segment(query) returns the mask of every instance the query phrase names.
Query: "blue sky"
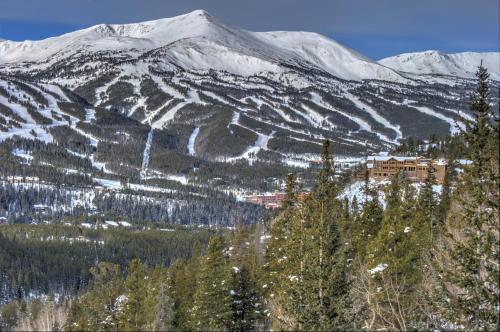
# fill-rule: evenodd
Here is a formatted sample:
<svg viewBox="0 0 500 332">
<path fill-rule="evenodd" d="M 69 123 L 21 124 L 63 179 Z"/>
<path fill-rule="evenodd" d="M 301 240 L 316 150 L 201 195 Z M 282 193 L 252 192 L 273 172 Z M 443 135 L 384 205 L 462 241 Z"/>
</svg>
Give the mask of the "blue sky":
<svg viewBox="0 0 500 332">
<path fill-rule="evenodd" d="M 435 49 L 447 52 L 476 51 L 500 51 L 500 0 L 287 0 L 82 0 L 0 0 L 0 38 L 14 40 L 41 39 L 101 23 L 128 23 L 174 16 L 198 9 L 204 9 L 225 22 L 255 31 L 284 30 L 303 30 L 321 33 L 374 59 L 401 53 Z"/>
</svg>

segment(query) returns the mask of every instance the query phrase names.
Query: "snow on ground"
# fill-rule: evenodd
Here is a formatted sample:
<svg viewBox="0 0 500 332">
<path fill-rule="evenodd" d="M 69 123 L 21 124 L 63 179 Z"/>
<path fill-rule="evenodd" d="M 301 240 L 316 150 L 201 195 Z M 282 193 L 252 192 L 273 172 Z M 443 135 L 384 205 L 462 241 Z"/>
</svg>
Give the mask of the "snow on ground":
<svg viewBox="0 0 500 332">
<path fill-rule="evenodd" d="M 168 175 L 165 177 L 169 180 L 178 182 L 184 185 L 186 185 L 188 184 L 188 180 L 186 176 L 182 175 Z"/>
<path fill-rule="evenodd" d="M 318 127 L 328 127 L 325 124 L 332 128 L 336 126 L 332 123 L 325 117 L 319 113 L 315 111 L 306 105 L 302 103 L 301 108 L 307 112 L 307 115 L 310 120 L 311 124 L 312 124 Z"/>
<path fill-rule="evenodd" d="M 417 106 L 413 104 L 418 102 L 407 99 L 406 98 L 403 102 L 399 102 L 385 98 L 382 96 L 378 95 L 375 97 L 381 99 L 396 105 L 402 105 L 413 108 L 417 110 L 422 113 L 435 117 L 442 120 L 446 122 L 450 125 L 450 133 L 455 134 L 459 132 L 464 128 L 464 125 L 456 119 L 452 118 L 441 113 L 435 111 L 428 107 L 422 106 Z M 462 116 L 467 119 L 472 120 L 474 119 L 471 116 L 463 112 L 458 111 L 450 109 L 445 109 L 447 110 Z"/>
<path fill-rule="evenodd" d="M 227 127 L 228 129 L 230 126 L 231 125 L 237 125 L 239 124 L 240 114 L 241 113 L 234 111 L 236 112 L 233 112 L 232 118 L 230 122 Z"/>
<path fill-rule="evenodd" d="M 12 151 L 12 154 L 18 157 L 22 158 L 28 163 L 30 163 L 33 159 L 33 157 L 29 151 L 26 151 L 22 149 L 17 148 Z"/>
<path fill-rule="evenodd" d="M 95 110 L 91 109 L 86 109 L 85 120 L 84 122 L 89 123 L 93 120 L 95 120 L 96 119 L 95 114 Z"/>
<path fill-rule="evenodd" d="M 310 163 L 302 160 L 292 159 L 290 159 L 286 158 L 288 159 L 283 159 L 282 162 L 289 166 L 294 167 L 307 169 L 310 167 Z"/>
<path fill-rule="evenodd" d="M 153 123 L 152 128 L 157 129 L 161 129 L 164 125 L 172 120 L 177 112 L 179 110 L 183 107 L 190 103 L 189 101 L 185 101 L 178 104 L 169 110 L 158 120 Z"/>
<path fill-rule="evenodd" d="M 52 84 L 40 84 L 38 85 L 43 86 L 43 88 L 59 96 L 63 101 L 70 102 L 70 100 L 66 95 L 61 89 L 59 86 Z"/>
<path fill-rule="evenodd" d="M 76 123 L 73 123 L 71 126 L 72 129 L 81 135 L 87 138 L 92 146 L 97 147 L 99 142 L 99 140 L 94 136 L 85 132 L 76 126 Z"/>
<path fill-rule="evenodd" d="M 121 190 L 123 187 L 120 181 L 107 179 L 98 178 L 94 178 L 95 181 L 100 185 L 106 188 L 116 190 Z"/>
<path fill-rule="evenodd" d="M 374 268 L 373 269 L 369 269 L 368 272 L 371 275 L 375 275 L 375 274 L 383 272 L 388 266 L 389 265 L 385 263 L 381 263 Z"/>
<path fill-rule="evenodd" d="M 126 186 L 130 189 L 136 191 L 144 191 L 157 192 L 168 193 L 172 193 L 176 192 L 175 190 L 154 186 L 145 185 L 141 184 L 134 184 L 130 183 Z"/>
<path fill-rule="evenodd" d="M 396 138 L 393 140 L 388 141 L 392 143 L 397 143 L 402 137 L 402 133 L 399 126 L 391 124 L 387 119 L 382 116 L 377 112 L 370 106 L 364 103 L 357 97 L 349 93 L 347 93 L 350 100 L 354 103 L 356 107 L 367 112 L 373 119 L 381 124 L 385 127 L 390 129 L 396 132 Z"/>
<path fill-rule="evenodd" d="M 143 159 L 140 174 L 141 179 L 143 179 L 147 172 L 148 167 L 149 165 L 150 153 L 153 137 L 153 129 L 150 129 L 149 133 L 148 134 L 143 155 Z"/>
<path fill-rule="evenodd" d="M 484 66 L 488 69 L 492 79 L 496 80 L 500 80 L 500 52 L 486 52 L 480 53 L 472 52 L 468 52 L 449 54 L 433 50 L 420 52 L 406 53 L 382 59 L 378 61 L 381 64 L 397 70 L 419 74 L 430 74 L 453 75 L 461 77 L 474 79 L 477 67 L 482 61 Z"/>
<path fill-rule="evenodd" d="M 370 199 L 370 197 L 365 197 L 364 189 L 365 181 L 357 181 L 352 183 L 343 190 L 339 196 L 340 199 L 347 198 L 351 203 L 355 196 L 359 205 L 363 205 L 365 201 L 365 198 Z M 386 205 L 384 188 L 391 183 L 389 180 L 384 180 L 378 181 L 370 178 L 369 184 L 370 188 L 377 187 L 377 195 L 379 200 L 383 207 L 387 206 Z M 437 184 L 433 186 L 433 190 L 439 200 L 442 190 L 442 185 Z M 419 191 L 423 184 L 421 183 L 412 183 L 412 185 L 416 190 L 417 194 Z"/>
<path fill-rule="evenodd" d="M 96 100 L 95 105 L 99 105 L 103 103 L 107 97 L 105 94 L 109 87 L 110 87 L 118 82 L 121 78 L 120 76 L 117 76 L 109 82 L 102 86 L 97 88 L 95 91 L 95 96 Z M 102 95 L 106 98 L 101 98 L 101 96 Z"/>
<path fill-rule="evenodd" d="M 199 133 L 200 128 L 198 127 L 196 127 L 191 134 L 189 138 L 187 147 L 188 151 L 188 154 L 192 156 L 195 156 L 195 142 L 197 137 Z"/>
<path fill-rule="evenodd" d="M 95 154 L 92 154 L 89 159 L 90 159 L 91 162 L 93 167 L 97 169 L 102 171 L 102 172 L 111 174 L 114 173 L 110 171 L 106 168 L 106 164 L 103 162 L 99 162 L 95 160 Z"/>
<path fill-rule="evenodd" d="M 229 158 L 226 160 L 230 162 L 242 159 L 247 159 L 252 166 L 253 161 L 256 157 L 257 153 L 261 150 L 267 150 L 267 146 L 270 139 L 274 138 L 275 131 L 272 131 L 269 136 L 261 133 L 255 132 L 258 136 L 256 141 L 254 145 L 247 148 L 241 155 L 236 157 Z"/>
<path fill-rule="evenodd" d="M 94 203 L 95 193 L 93 189 L 83 188 L 75 188 L 70 190 L 64 189 L 64 196 L 69 199 L 69 204 L 62 204 L 59 202 L 55 202 L 52 206 L 48 206 L 41 204 L 37 204 L 40 206 L 45 206 L 54 211 L 68 212 L 77 207 L 83 207 L 89 209 L 94 209 L 95 207 Z M 0 182 L 0 186 L 7 184 L 15 188 L 20 191 L 30 189 L 38 190 L 49 189 L 54 189 L 54 185 L 42 183 L 41 184 L 39 178 L 21 177 L 12 177 L 7 177 Z"/>
<path fill-rule="evenodd" d="M 457 122 L 456 120 L 446 116 L 433 110 L 428 107 L 421 106 L 407 105 L 418 110 L 419 112 L 436 117 L 446 122 L 450 125 L 450 132 L 453 134 L 459 133 L 464 127 L 465 126 L 461 123 Z"/>
<path fill-rule="evenodd" d="M 340 111 L 323 101 L 322 97 L 318 94 L 314 92 L 310 93 L 312 99 L 311 100 L 311 101 L 319 106 L 327 109 L 342 115 L 359 125 L 360 129 L 360 130 L 364 130 L 369 132 L 373 132 L 371 125 L 369 123 L 362 119 L 354 116 L 345 112 Z M 390 139 L 384 135 L 380 134 L 386 140 L 390 141 Z"/>
<path fill-rule="evenodd" d="M 301 168 L 309 168 L 312 162 L 320 160 L 321 156 L 317 154 L 282 154 L 283 157 L 282 162 L 289 166 Z M 342 156 L 334 156 L 334 161 L 335 167 L 340 168 L 350 168 L 360 164 L 364 161 L 364 157 L 360 157 Z"/>
<path fill-rule="evenodd" d="M 47 143 L 51 143 L 53 141 L 53 137 L 47 132 L 38 125 L 36 123 L 30 115 L 24 106 L 13 102 L 9 102 L 9 100 L 0 94 L 0 104 L 8 105 L 9 108 L 17 115 L 25 121 L 24 123 L 21 123 L 21 128 L 11 127 L 8 132 L 0 132 L 0 141 L 10 138 L 14 136 L 17 136 L 29 139 L 38 138 L 38 139 Z"/>
</svg>

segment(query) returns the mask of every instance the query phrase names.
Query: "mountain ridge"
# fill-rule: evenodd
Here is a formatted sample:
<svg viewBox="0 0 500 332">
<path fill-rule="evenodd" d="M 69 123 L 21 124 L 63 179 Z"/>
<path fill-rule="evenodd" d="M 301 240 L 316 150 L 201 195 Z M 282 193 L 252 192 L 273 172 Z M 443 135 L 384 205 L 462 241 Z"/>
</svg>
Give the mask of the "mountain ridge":
<svg viewBox="0 0 500 332">
<path fill-rule="evenodd" d="M 19 63 L 25 61 L 39 61 L 52 57 L 62 52 L 73 54 L 80 50 L 88 50 L 92 51 L 109 50 L 120 51 L 134 49 L 144 52 L 184 40 L 197 44 L 208 50 L 205 54 L 211 54 L 207 41 L 213 42 L 212 48 L 218 56 L 226 54 L 247 56 L 255 60 L 248 60 L 244 63 L 251 68 L 244 71 L 231 67 L 233 73 L 250 75 L 265 71 L 280 71 L 280 66 L 276 63 L 283 61 L 289 64 L 302 63 L 324 70 L 343 79 L 357 79 L 374 78 L 405 81 L 406 80 L 392 70 L 382 66 L 353 50 L 344 46 L 333 40 L 318 34 L 309 32 L 252 32 L 223 23 L 203 10 L 198 10 L 187 14 L 165 19 L 129 24 L 101 24 L 59 36 L 37 41 L 12 42 L 8 41 L 0 44 L 0 63 Z M 191 69 L 211 69 L 217 61 L 197 62 L 193 60 L 187 62 L 181 53 L 179 61 Z M 335 60 L 329 63 L 320 60 L 323 56 Z M 311 52 L 310 48 L 315 48 L 315 52 Z M 306 43 L 308 50 L 303 49 Z M 170 54 L 175 58 L 177 54 Z M 288 45 L 293 43 L 294 47 Z"/>
<path fill-rule="evenodd" d="M 434 50 L 427 50 L 429 51 L 405 53 L 385 58 L 378 61 L 381 64 L 399 71 L 415 74 L 436 74 L 463 77 L 466 78 L 474 78 L 477 67 L 482 61 L 484 66 L 489 70 L 491 79 L 500 80 L 500 52 L 468 52 L 450 53 Z"/>
</svg>

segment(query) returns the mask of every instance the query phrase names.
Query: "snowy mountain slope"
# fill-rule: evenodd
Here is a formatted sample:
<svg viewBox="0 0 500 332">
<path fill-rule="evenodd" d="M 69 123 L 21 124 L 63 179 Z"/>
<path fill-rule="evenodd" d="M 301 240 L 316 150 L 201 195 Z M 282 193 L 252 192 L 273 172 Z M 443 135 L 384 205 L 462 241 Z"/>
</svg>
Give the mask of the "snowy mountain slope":
<svg viewBox="0 0 500 332">
<path fill-rule="evenodd" d="M 500 52 L 489 52 L 481 53 L 469 52 L 450 54 L 437 51 L 427 51 L 415 53 L 406 53 L 382 59 L 378 63 L 398 71 L 416 74 L 434 74 L 456 76 L 466 78 L 473 78 L 478 66 L 482 61 L 484 66 L 489 70 L 491 79 L 500 81 Z"/>
<path fill-rule="evenodd" d="M 340 44 L 335 41 L 315 33 L 305 32 L 296 32 L 279 31 L 275 32 L 257 33 L 257 35 L 268 43 L 286 51 L 293 55 L 293 57 L 299 61 L 304 60 L 340 78 L 356 80 L 367 79 L 378 79 L 390 81 L 408 81 L 398 73 L 390 69 L 380 65 L 355 51 Z"/>
<path fill-rule="evenodd" d="M 63 216 L 86 216 L 97 213 L 108 213 L 117 217 L 155 220 L 160 217 L 164 222 L 196 224 L 230 224 L 234 219 L 229 211 L 240 209 L 248 222 L 262 212 L 262 208 L 241 203 L 229 195 L 227 187 L 207 186 L 207 177 L 217 173 L 220 166 L 196 160 L 196 172 L 190 171 L 193 167 L 194 157 L 184 159 L 176 150 L 174 138 L 160 131 L 155 131 L 137 121 L 89 104 L 70 91 L 56 85 L 29 81 L 0 75 L 0 194 L 8 193 L 9 202 L 0 202 L 0 215 L 13 220 L 40 220 L 40 211 L 35 205 L 44 206 L 43 218 L 58 220 Z M 201 210 L 197 212 L 193 206 L 203 208 L 211 205 L 213 198 L 225 203 L 212 207 L 210 216 Z M 124 204 L 135 211 L 133 215 L 115 208 L 118 204 Z M 229 178 L 234 177 L 241 165 L 223 171 Z M 154 217 L 148 211 L 156 211 Z M 47 201 L 53 202 L 49 207 Z M 150 151 L 155 154 L 151 158 Z"/>
<path fill-rule="evenodd" d="M 390 149 L 402 138 L 426 139 L 433 134 L 448 134 L 456 130 L 455 123 L 461 115 L 467 117 L 467 99 L 476 82 L 468 77 L 403 73 L 372 61 L 362 55 L 318 34 L 303 32 L 252 32 L 224 24 L 202 10 L 168 19 L 125 25 L 100 25 L 42 41 L 0 42 L 0 176 L 19 178 L 27 176 L 56 185 L 91 188 L 122 199 L 129 192 L 145 197 L 143 209 L 158 208 L 147 203 L 160 201 L 150 195 L 169 193 L 179 207 L 168 211 L 186 216 L 183 206 L 192 201 L 209 206 L 215 196 L 228 204 L 217 204 L 219 210 L 212 220 L 221 220 L 220 211 L 230 223 L 230 212 L 235 210 L 236 198 L 227 196 L 231 193 L 241 196 L 244 192 L 277 190 L 280 182 L 289 172 L 300 172 L 306 184 L 311 182 L 315 172 L 308 169 L 318 160 L 323 140 L 330 139 L 336 160 L 358 160 L 366 154 Z M 498 95 L 492 93 L 493 108 L 498 112 Z M 491 81 L 493 91 L 499 88 L 499 81 Z M 205 211 L 199 211 L 200 220 L 205 220 Z M 251 215 L 253 209 L 241 207 Z M 134 193 L 140 189 L 148 193 Z M 192 222 L 184 216 L 183 222 Z"/>
<path fill-rule="evenodd" d="M 200 10 L 172 18 L 133 24 L 115 25 L 102 24 L 93 27 L 40 41 L 27 41 L 21 42 L 5 41 L 0 44 L 0 63 L 12 63 L 46 61 L 52 61 L 84 52 L 115 51 L 133 51 L 146 52 L 164 46 L 169 61 L 186 69 L 206 70 L 211 69 L 225 70 L 235 74 L 248 76 L 266 71 L 275 72 L 282 72 L 286 70 L 281 64 L 292 65 L 307 68 L 317 68 L 344 79 L 378 79 L 403 82 L 407 80 L 395 71 L 380 65 L 332 40 L 317 34 L 301 32 L 279 32 L 257 33 L 251 32 L 224 24 L 204 11 Z"/>
<path fill-rule="evenodd" d="M 139 135 L 135 135 L 139 158 L 128 171 L 134 173 L 140 171 L 147 133 L 151 127 L 155 132 L 154 139 L 169 137 L 170 146 L 186 160 L 194 157 L 207 161 L 232 163 L 261 161 L 282 166 L 290 164 L 290 156 L 304 163 L 308 162 L 307 155 L 318 153 L 323 139 L 330 138 L 337 155 L 358 156 L 370 151 L 389 148 L 405 137 L 426 138 L 432 134 L 447 134 L 455 130 L 454 124 L 460 115 L 467 115 L 466 100 L 474 81 L 469 79 L 451 76 L 430 79 L 424 75 L 404 74 L 372 61 L 360 54 L 318 34 L 305 32 L 252 32 L 225 24 L 203 11 L 196 11 L 178 17 L 124 25 L 100 25 L 41 41 L 0 42 L 0 71 L 6 78 L 28 82 L 43 82 L 48 90 L 63 87 L 83 99 L 86 103 L 85 118 L 121 117 L 132 120 L 128 125 L 141 127 Z M 30 125 L 35 132 L 45 133 L 48 119 L 40 123 L 27 120 L 21 129 L 6 125 L 8 132 L 22 131 L 25 137 L 33 137 Z M 90 140 L 94 147 L 99 146 L 98 130 L 106 127 L 94 120 L 98 128 L 87 133 L 81 122 L 72 121 L 71 129 Z M 33 104 L 34 109 L 46 114 L 50 108 Z M 154 143 L 151 152 L 151 163 L 155 161 Z M 195 139 L 191 140 L 194 128 L 199 128 Z M 494 95 L 493 106 L 498 109 L 498 99 Z M 231 121 L 235 114 L 239 121 Z"/>
</svg>

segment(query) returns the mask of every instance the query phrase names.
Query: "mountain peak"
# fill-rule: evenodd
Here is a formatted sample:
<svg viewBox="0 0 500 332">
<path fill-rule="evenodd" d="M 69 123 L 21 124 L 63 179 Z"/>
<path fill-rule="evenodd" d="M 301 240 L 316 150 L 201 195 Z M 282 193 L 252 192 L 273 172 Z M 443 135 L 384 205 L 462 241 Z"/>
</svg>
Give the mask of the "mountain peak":
<svg viewBox="0 0 500 332">
<path fill-rule="evenodd" d="M 205 10 L 201 9 L 197 9 L 199 10 L 195 10 L 184 15 L 184 16 L 199 17 L 207 19 L 213 18 L 213 17 L 210 13 Z"/>
<path fill-rule="evenodd" d="M 477 67 L 478 67 L 482 60 L 484 65 L 490 73 L 492 79 L 496 80 L 500 80 L 500 52 L 488 52 L 484 53 L 474 52 L 469 52 L 448 54 L 441 51 L 431 50 L 420 52 L 406 53 L 383 59 L 377 62 L 383 65 L 396 70 L 416 74 L 430 74 L 449 75 L 467 78 L 474 78 Z"/>
</svg>

